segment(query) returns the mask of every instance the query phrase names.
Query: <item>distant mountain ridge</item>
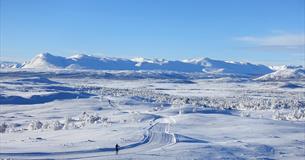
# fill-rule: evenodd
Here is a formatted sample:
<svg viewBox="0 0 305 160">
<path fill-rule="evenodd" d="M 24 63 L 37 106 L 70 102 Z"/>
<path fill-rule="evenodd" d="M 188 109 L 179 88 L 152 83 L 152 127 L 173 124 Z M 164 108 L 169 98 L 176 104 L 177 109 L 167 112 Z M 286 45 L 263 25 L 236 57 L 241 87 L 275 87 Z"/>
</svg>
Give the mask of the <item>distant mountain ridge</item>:
<svg viewBox="0 0 305 160">
<path fill-rule="evenodd" d="M 230 62 L 218 60 L 214 60 L 209 58 L 191 59 L 181 61 L 179 60 L 150 59 L 140 58 L 128 59 L 122 58 L 100 57 L 93 56 L 89 55 L 80 54 L 69 57 L 55 56 L 49 53 L 42 53 L 33 58 L 30 62 L 25 63 L 22 68 L 52 69 L 83 69 L 106 70 L 158 70 L 184 72 L 196 72 L 219 73 L 241 74 L 252 75 L 262 75 L 267 74 L 273 72 L 268 66 L 262 65 L 257 65 L 249 63 L 234 62 Z"/>
<path fill-rule="evenodd" d="M 283 81 L 299 79 L 300 80 L 305 80 L 305 69 L 300 66 L 298 67 L 283 67 L 274 72 L 267 74 L 255 79 L 255 80 L 262 81 Z"/>
<path fill-rule="evenodd" d="M 0 61 L 0 69 L 9 68 L 19 68 L 23 65 L 20 63 L 16 62 L 4 61 Z"/>
</svg>

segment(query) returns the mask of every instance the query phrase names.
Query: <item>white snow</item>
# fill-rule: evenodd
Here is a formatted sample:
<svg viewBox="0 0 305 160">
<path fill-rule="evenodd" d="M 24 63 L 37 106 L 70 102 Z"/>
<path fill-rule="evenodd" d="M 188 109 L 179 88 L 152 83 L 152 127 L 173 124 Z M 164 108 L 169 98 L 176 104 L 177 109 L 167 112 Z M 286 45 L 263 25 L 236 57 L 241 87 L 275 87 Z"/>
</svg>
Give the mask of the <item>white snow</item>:
<svg viewBox="0 0 305 160">
<path fill-rule="evenodd" d="M 20 63 L 16 62 L 4 61 L 0 61 L 0 69 L 13 68 L 20 68 L 22 65 Z"/>
<path fill-rule="evenodd" d="M 233 73 L 238 74 L 253 75 L 266 74 L 272 72 L 272 71 L 269 67 L 262 65 L 257 65 L 245 62 L 239 62 L 227 61 L 215 60 L 208 58 L 197 58 L 193 59 L 188 59 L 183 61 L 183 62 L 193 64 L 198 65 L 203 67 L 203 71 L 207 72 L 216 73 Z"/>
<path fill-rule="evenodd" d="M 223 74 L 218 75 L 203 73 L 188 73 L 157 71 L 120 71 L 72 70 L 49 70 L 15 69 L 15 70 L 0 70 L 0 159 L 291 159 L 301 159 L 305 156 L 304 152 L 305 98 L 304 92 L 305 82 L 297 77 L 288 80 L 278 81 L 253 81 L 253 76 L 235 76 Z M 115 153 L 114 144 L 120 144 L 119 154 Z M 297 84 L 298 87 L 282 87 L 288 84 Z M 82 56 L 77 56 L 68 59 L 82 59 Z"/>
<path fill-rule="evenodd" d="M 264 75 L 260 77 L 255 79 L 255 80 L 266 81 L 284 81 L 297 79 L 301 80 L 305 80 L 305 69 L 303 68 L 282 68 L 272 73 Z"/>
<path fill-rule="evenodd" d="M 249 63 L 239 62 L 231 62 L 209 59 L 211 58 L 202 58 L 185 60 L 181 61 L 177 60 L 149 59 L 139 57 L 131 59 L 118 58 L 108 57 L 96 57 L 96 56 L 80 54 L 68 57 L 55 56 L 49 53 L 44 53 L 38 55 L 29 62 L 23 65 L 22 68 L 50 69 L 83 69 L 106 70 L 157 70 L 191 72 L 199 72 L 220 73 L 250 75 L 261 75 L 273 72 L 269 67 L 262 65 L 257 65 Z"/>
</svg>

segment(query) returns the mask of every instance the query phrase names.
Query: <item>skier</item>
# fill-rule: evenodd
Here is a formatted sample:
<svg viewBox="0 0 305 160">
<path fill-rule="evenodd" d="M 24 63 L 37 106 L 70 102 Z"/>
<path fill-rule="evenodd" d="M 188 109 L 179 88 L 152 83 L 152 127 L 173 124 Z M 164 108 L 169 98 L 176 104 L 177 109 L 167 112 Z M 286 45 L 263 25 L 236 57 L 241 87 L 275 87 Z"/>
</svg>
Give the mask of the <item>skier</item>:
<svg viewBox="0 0 305 160">
<path fill-rule="evenodd" d="M 117 143 L 115 146 L 116 154 L 118 154 L 119 148 L 120 147 Z"/>
</svg>

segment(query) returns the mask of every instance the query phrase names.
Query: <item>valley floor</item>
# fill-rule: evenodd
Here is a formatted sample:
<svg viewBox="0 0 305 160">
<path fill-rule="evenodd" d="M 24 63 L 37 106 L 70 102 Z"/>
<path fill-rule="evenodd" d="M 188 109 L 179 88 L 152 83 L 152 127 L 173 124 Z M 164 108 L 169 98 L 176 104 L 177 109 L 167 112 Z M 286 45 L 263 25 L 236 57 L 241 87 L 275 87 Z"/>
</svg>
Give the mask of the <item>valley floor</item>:
<svg viewBox="0 0 305 160">
<path fill-rule="evenodd" d="M 302 159 L 305 155 L 305 129 L 303 101 L 305 97 L 303 88 L 281 88 L 283 82 L 260 82 L 221 78 L 215 79 L 193 79 L 187 80 L 175 79 L 112 79 L 91 77 L 55 76 L 38 76 L 32 73 L 20 75 L 2 73 L 0 83 L 0 119 L 1 123 L 0 134 L 0 159 L 8 158 L 17 159 Z M 117 154 L 114 148 L 115 144 L 120 144 L 120 149 Z M 303 87 L 305 82 L 294 82 Z"/>
</svg>

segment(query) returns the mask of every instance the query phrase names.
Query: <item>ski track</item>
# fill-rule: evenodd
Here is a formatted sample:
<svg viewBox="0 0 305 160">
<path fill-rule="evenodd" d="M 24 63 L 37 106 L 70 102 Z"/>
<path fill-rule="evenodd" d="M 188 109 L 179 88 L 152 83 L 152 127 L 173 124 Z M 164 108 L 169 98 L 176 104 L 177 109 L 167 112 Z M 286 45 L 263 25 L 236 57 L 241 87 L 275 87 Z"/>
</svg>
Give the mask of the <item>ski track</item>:
<svg viewBox="0 0 305 160">
<path fill-rule="evenodd" d="M 168 120 L 167 119 L 169 118 L 163 118 L 169 123 L 161 123 L 157 122 L 148 128 L 145 133 L 143 139 L 138 142 L 123 146 L 120 147 L 120 155 L 124 154 L 128 154 L 135 153 L 142 151 L 148 151 L 162 149 L 162 147 L 168 146 L 169 145 L 173 145 L 177 142 L 176 138 L 176 134 L 172 133 L 170 133 L 170 127 L 171 123 L 174 119 L 172 118 Z M 102 156 L 113 155 L 113 152 L 115 152 L 115 148 L 96 148 L 98 149 L 87 150 L 83 150 L 63 152 L 27 152 L 21 153 L 23 152 L 17 153 L 0 153 L 0 158 L 9 157 L 16 157 L 39 158 L 47 158 L 51 157 L 57 159 L 58 156 L 63 156 L 67 157 L 64 159 L 73 158 L 71 157 L 78 158 L 82 158 L 76 156 L 81 155 L 95 153 L 110 153 L 108 154 L 100 155 Z"/>
</svg>

